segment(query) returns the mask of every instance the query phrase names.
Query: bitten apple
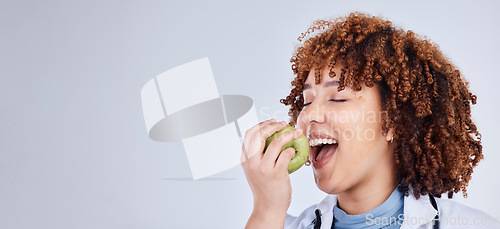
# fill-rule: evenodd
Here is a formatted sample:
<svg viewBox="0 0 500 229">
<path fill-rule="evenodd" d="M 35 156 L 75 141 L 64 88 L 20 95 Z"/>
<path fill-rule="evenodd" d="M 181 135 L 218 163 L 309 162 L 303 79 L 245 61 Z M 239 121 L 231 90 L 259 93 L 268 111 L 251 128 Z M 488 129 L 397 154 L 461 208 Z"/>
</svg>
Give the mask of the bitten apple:
<svg viewBox="0 0 500 229">
<path fill-rule="evenodd" d="M 309 152 L 309 143 L 306 136 L 302 135 L 302 136 L 298 138 L 291 141 L 284 146 L 281 151 L 285 150 L 286 148 L 293 147 L 296 152 L 294 157 L 291 161 L 288 167 L 288 174 L 292 173 L 297 170 L 304 165 L 307 160 Z M 273 135 L 266 139 L 266 142 L 264 150 L 265 151 L 271 142 L 271 141 L 285 132 L 292 130 L 296 128 L 288 125 L 284 129 L 273 134 Z"/>
</svg>

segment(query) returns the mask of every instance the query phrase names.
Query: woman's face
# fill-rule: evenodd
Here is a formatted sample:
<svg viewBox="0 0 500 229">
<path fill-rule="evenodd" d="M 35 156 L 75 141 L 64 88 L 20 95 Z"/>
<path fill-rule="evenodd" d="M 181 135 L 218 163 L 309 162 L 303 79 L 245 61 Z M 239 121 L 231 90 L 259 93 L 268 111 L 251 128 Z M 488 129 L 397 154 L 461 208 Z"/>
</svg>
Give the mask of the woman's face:
<svg viewBox="0 0 500 229">
<path fill-rule="evenodd" d="M 303 93 L 305 106 L 298 117 L 298 127 L 307 132 L 306 135 L 310 141 L 310 157 L 313 167 L 315 181 L 320 190 L 330 194 L 337 194 L 364 184 L 372 182 L 376 179 L 388 179 L 383 177 L 389 173 L 394 173 L 394 167 L 393 150 L 390 143 L 392 136 L 392 131 L 383 136 L 382 123 L 385 114 L 382 110 L 380 94 L 376 85 L 370 88 L 362 84 L 362 91 L 354 92 L 349 86 L 339 92 L 337 91 L 339 78 L 342 66 L 337 62 L 335 69 L 336 77 L 331 79 L 328 75 L 328 69 L 325 65 L 321 70 L 321 83 L 317 85 L 313 82 L 315 71 L 311 71 L 304 85 Z M 313 147 L 315 139 L 327 139 L 319 142 L 332 143 Z"/>
</svg>

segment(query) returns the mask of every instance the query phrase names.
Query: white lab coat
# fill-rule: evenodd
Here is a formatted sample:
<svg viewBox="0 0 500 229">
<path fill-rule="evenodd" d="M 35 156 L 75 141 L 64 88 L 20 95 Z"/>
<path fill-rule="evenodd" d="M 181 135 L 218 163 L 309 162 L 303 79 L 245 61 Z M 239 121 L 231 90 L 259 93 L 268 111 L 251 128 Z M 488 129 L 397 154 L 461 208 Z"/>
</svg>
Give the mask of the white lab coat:
<svg viewBox="0 0 500 229">
<path fill-rule="evenodd" d="M 483 212 L 466 206 L 449 199 L 435 198 L 439 212 L 440 222 L 440 229 L 463 228 L 500 228 L 500 223 L 498 218 L 494 218 Z M 404 221 L 400 229 L 433 229 L 433 220 L 437 213 L 431 203 L 428 195 L 422 196 L 417 200 L 410 190 L 409 196 L 404 196 Z M 321 212 L 321 229 L 330 229 L 333 219 L 333 208 L 337 201 L 336 195 L 328 195 L 323 201 L 308 208 L 301 213 L 297 218 L 287 214 L 285 224 L 285 229 L 306 229 L 313 228 L 312 221 L 316 218 L 314 210 L 319 209 Z M 369 223 L 385 226 L 381 220 L 375 221 L 372 217 Z"/>
</svg>

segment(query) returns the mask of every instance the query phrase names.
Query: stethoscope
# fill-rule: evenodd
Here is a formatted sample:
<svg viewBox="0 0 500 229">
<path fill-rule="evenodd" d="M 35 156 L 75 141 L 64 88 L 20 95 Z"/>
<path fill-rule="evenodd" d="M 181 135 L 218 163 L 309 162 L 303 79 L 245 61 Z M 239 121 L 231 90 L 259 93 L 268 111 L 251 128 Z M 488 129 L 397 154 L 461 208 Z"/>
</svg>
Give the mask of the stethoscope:
<svg viewBox="0 0 500 229">
<path fill-rule="evenodd" d="M 433 229 L 439 229 L 439 213 L 438 209 L 434 196 L 433 196 L 429 194 L 429 198 L 432 205 L 436 211 L 438 211 L 434 219 L 433 220 Z M 320 229 L 321 225 L 321 211 L 318 209 L 315 210 L 316 219 L 312 221 L 315 223 L 314 228 L 315 229 Z M 331 229 L 334 229 L 334 221 L 333 219 Z"/>
</svg>

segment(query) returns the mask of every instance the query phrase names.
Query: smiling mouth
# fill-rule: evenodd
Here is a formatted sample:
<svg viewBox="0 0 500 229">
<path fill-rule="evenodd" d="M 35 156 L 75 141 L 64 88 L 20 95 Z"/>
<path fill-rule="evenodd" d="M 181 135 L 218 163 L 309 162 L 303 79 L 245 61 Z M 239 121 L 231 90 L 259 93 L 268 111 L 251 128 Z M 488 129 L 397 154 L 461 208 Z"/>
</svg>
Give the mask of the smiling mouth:
<svg viewBox="0 0 500 229">
<path fill-rule="evenodd" d="M 319 168 L 323 166 L 328 163 L 329 159 L 336 151 L 338 147 L 338 143 L 337 138 L 333 135 L 328 134 L 322 131 L 315 130 L 311 130 L 308 125 L 307 139 L 308 137 L 310 148 L 310 155 L 312 164 L 314 168 Z"/>
</svg>

